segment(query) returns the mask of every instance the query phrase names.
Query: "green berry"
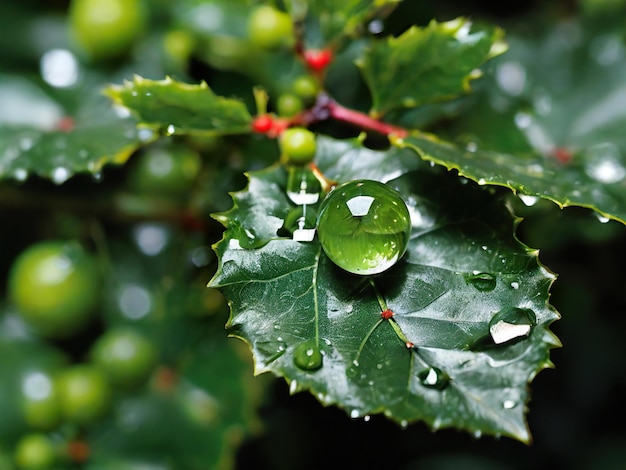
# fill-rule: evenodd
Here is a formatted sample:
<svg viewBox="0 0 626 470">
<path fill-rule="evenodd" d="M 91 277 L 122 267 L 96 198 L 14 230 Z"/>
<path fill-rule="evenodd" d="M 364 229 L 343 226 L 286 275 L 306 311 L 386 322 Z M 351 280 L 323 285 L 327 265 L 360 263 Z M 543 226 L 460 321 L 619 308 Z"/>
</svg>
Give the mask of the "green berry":
<svg viewBox="0 0 626 470">
<path fill-rule="evenodd" d="M 99 283 L 99 273 L 94 259 L 76 241 L 46 241 L 32 245 L 22 252 L 13 263 L 9 275 L 8 291 L 21 316 L 42 335 L 53 337 L 67 337 L 79 330 L 92 316 L 98 297 Z"/>
<path fill-rule="evenodd" d="M 58 378 L 59 395 L 62 413 L 66 421 L 82 425 L 92 423 L 103 415 L 108 409 L 111 399 L 111 392 L 109 383 L 104 373 L 97 367 L 85 364 L 74 366 L 63 371 Z"/>
<path fill-rule="evenodd" d="M 194 150 L 184 145 L 172 145 L 168 146 L 155 146 L 138 155 L 129 171 L 130 184 L 133 189 L 141 193 L 158 195 L 164 197 L 171 197 L 175 198 L 187 195 L 195 182 L 200 171 L 202 163 L 200 155 Z"/>
<path fill-rule="evenodd" d="M 110 329 L 96 341 L 91 352 L 91 357 L 95 364 L 103 370 L 112 384 L 124 387 L 135 387 L 145 382 L 155 367 L 157 358 L 157 352 L 154 343 L 141 334 L 130 329 Z"/>
<path fill-rule="evenodd" d="M 114 58 L 125 54 L 133 44 L 143 33 L 147 25 L 148 13 L 142 0 L 72 0 L 69 11 L 69 27 L 73 38 L 91 59 L 97 60 Z"/>
<path fill-rule="evenodd" d="M 310 75 L 301 75 L 295 79 L 292 85 L 293 92 L 298 96 L 304 100 L 305 102 L 309 102 L 315 99 L 320 90 L 320 86 L 318 80 L 314 76 Z"/>
<path fill-rule="evenodd" d="M 390 187 L 380 182 L 369 180 L 356 180 L 344 184 L 334 189 L 321 203 L 317 222 L 318 236 L 322 248 L 331 261 L 343 269 L 354 274 L 367 275 L 378 274 L 390 268 L 401 258 L 407 249 L 411 228 L 411 223 L 409 211 L 400 194 Z"/>
<path fill-rule="evenodd" d="M 304 106 L 302 99 L 297 95 L 288 93 L 279 96 L 278 100 L 276 105 L 278 114 L 284 117 L 291 117 L 298 114 L 303 110 Z"/>
<path fill-rule="evenodd" d="M 18 469 L 23 470 L 45 470 L 55 468 L 56 458 L 56 450 L 54 445 L 48 437 L 43 434 L 28 434 L 22 437 L 17 443 L 14 455 L 15 463 Z"/>
<path fill-rule="evenodd" d="M 313 161 L 316 150 L 316 139 L 314 133 L 305 128 L 297 127 L 285 129 L 281 135 L 279 141 L 281 153 L 287 162 L 294 165 L 304 165 Z"/>
<path fill-rule="evenodd" d="M 271 50 L 290 45 L 294 40 L 293 22 L 288 14 L 268 5 L 258 7 L 253 10 L 249 18 L 248 25 L 248 35 L 252 43 L 262 49 Z"/>
</svg>

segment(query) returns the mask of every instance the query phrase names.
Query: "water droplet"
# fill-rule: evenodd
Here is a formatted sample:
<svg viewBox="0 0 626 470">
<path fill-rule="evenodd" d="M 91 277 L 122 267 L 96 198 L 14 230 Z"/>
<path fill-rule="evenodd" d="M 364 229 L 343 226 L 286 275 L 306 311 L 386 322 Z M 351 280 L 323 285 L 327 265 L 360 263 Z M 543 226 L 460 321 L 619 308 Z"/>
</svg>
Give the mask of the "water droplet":
<svg viewBox="0 0 626 470">
<path fill-rule="evenodd" d="M 48 84 L 54 87 L 65 88 L 73 86 L 78 81 L 79 73 L 79 63 L 76 57 L 69 51 L 65 49 L 51 49 L 42 55 L 40 62 L 40 69 L 42 77 Z"/>
<path fill-rule="evenodd" d="M 261 341 L 256 344 L 257 348 L 263 357 L 264 363 L 268 364 L 273 362 L 279 358 L 286 352 L 287 348 L 286 344 L 281 337 L 280 337 L 273 341 Z"/>
<path fill-rule="evenodd" d="M 595 216 L 600 223 L 608 223 L 610 220 L 610 218 L 598 213 L 594 213 Z"/>
<path fill-rule="evenodd" d="M 496 276 L 490 273 L 474 271 L 471 275 L 466 276 L 466 281 L 472 285 L 478 290 L 482 292 L 486 292 L 494 290 L 496 286 L 497 281 Z"/>
<path fill-rule="evenodd" d="M 363 418 L 363 419 L 365 422 L 369 422 L 371 420 L 371 416 L 369 415 L 365 415 Z"/>
<path fill-rule="evenodd" d="M 527 76 L 525 67 L 521 63 L 514 61 L 509 61 L 500 64 L 496 70 L 496 81 L 499 87 L 507 94 L 513 96 L 518 96 L 524 91 Z"/>
<path fill-rule="evenodd" d="M 166 135 L 170 136 L 174 134 L 175 134 L 176 130 L 175 126 L 173 124 L 169 124 L 166 129 Z"/>
<path fill-rule="evenodd" d="M 298 390 L 298 385 L 297 380 L 292 380 L 289 385 L 289 388 L 290 394 L 295 394 Z"/>
<path fill-rule="evenodd" d="M 514 119 L 515 123 L 518 128 L 523 129 L 528 128 L 532 123 L 532 119 L 530 115 L 526 113 L 522 112 L 520 112 L 515 115 Z"/>
<path fill-rule="evenodd" d="M 511 282 L 510 285 L 512 288 L 516 290 L 519 289 L 520 285 L 519 283 L 514 281 L 515 282 Z"/>
<path fill-rule="evenodd" d="M 448 375 L 440 369 L 436 367 L 428 367 L 418 373 L 418 377 L 420 381 L 420 383 L 426 387 L 441 390 L 445 388 L 449 383 L 450 379 Z"/>
<path fill-rule="evenodd" d="M 313 240 L 316 232 L 316 225 L 317 213 L 314 208 L 307 205 L 302 205 L 292 209 L 287 216 L 279 232 L 284 231 L 291 235 L 295 241 L 306 242 Z"/>
<path fill-rule="evenodd" d="M 99 171 L 98 172 L 92 173 L 91 178 L 96 182 L 101 182 L 104 178 L 103 172 Z"/>
<path fill-rule="evenodd" d="M 384 29 L 384 24 L 382 20 L 378 19 L 371 20 L 368 24 L 367 28 L 369 33 L 374 34 L 380 34 Z"/>
<path fill-rule="evenodd" d="M 509 410 L 514 408 L 518 405 L 517 404 L 514 400 L 505 400 L 502 405 L 504 409 L 505 409 Z"/>
<path fill-rule="evenodd" d="M 140 224 L 134 228 L 133 233 L 137 246 L 145 255 L 152 256 L 159 255 L 165 247 L 169 241 L 170 237 L 170 231 L 164 226 L 157 224 L 145 223 L 147 224 Z"/>
<path fill-rule="evenodd" d="M 532 309 L 512 307 L 500 311 L 494 315 L 489 324 L 489 331 L 493 342 L 497 345 L 528 337 L 532 329 L 536 323 L 536 317 Z"/>
<path fill-rule="evenodd" d="M 138 138 L 143 142 L 149 141 L 153 138 L 155 134 L 153 130 L 145 128 L 142 128 L 137 131 Z"/>
<path fill-rule="evenodd" d="M 53 170 L 51 177 L 53 182 L 57 184 L 61 184 L 68 180 L 70 176 L 70 172 L 67 168 L 63 167 L 58 167 Z"/>
<path fill-rule="evenodd" d="M 596 38 L 590 43 L 589 50 L 591 56 L 600 66 L 607 66 L 617 62 L 623 58 L 625 50 L 620 37 L 613 34 L 607 34 Z"/>
<path fill-rule="evenodd" d="M 320 181 L 310 169 L 306 167 L 293 167 L 289 169 L 289 173 L 286 190 L 287 195 L 294 204 L 301 205 L 307 205 L 316 204 L 319 200 L 322 189 Z"/>
<path fill-rule="evenodd" d="M 539 200 L 540 198 L 537 196 L 533 196 L 520 193 L 517 194 L 519 198 L 525 206 L 531 207 L 535 205 Z"/>
<path fill-rule="evenodd" d="M 152 297 L 150 292 L 142 286 L 134 284 L 128 284 L 121 288 L 117 298 L 118 307 L 123 316 L 132 320 L 138 320 L 146 316 L 152 310 Z"/>
<path fill-rule="evenodd" d="M 409 210 L 398 192 L 385 184 L 371 180 L 355 180 L 335 188 L 323 201 L 320 208 L 317 223 L 318 238 L 326 254 L 335 264 L 349 272 L 362 275 L 378 274 L 390 268 L 403 256 L 407 248 L 411 229 L 411 220 Z"/>
<path fill-rule="evenodd" d="M 207 266 L 213 258 L 213 252 L 210 247 L 204 246 L 200 246 L 191 250 L 189 254 L 189 258 L 192 264 L 197 267 L 200 268 Z"/>
<path fill-rule="evenodd" d="M 350 416 L 351 418 L 355 419 L 360 417 L 360 411 L 357 409 L 353 409 L 352 411 L 351 409 Z"/>
<path fill-rule="evenodd" d="M 36 372 L 32 372 L 26 375 L 22 383 L 22 393 L 30 399 L 35 400 L 44 400 L 50 396 L 53 392 L 53 380 L 46 374 L 38 371 Z"/>
<path fill-rule="evenodd" d="M 13 170 L 13 177 L 18 181 L 24 181 L 26 180 L 28 176 L 28 172 L 27 170 L 22 168 L 18 168 L 18 169 Z"/>
<path fill-rule="evenodd" d="M 588 148 L 584 153 L 584 157 L 586 162 L 585 167 L 585 172 L 592 178 L 601 183 L 610 184 L 618 182 L 626 177 L 626 169 L 621 162 L 622 158 L 619 148 L 614 143 L 601 143 Z"/>
<path fill-rule="evenodd" d="M 319 348 L 317 341 L 313 339 L 304 342 L 300 344 L 295 348 L 293 357 L 294 363 L 298 368 L 309 371 L 313 371 L 322 367 L 323 357 Z"/>
<path fill-rule="evenodd" d="M 465 147 L 467 151 L 474 153 L 475 152 L 478 150 L 478 144 L 474 142 L 468 142 Z"/>
</svg>

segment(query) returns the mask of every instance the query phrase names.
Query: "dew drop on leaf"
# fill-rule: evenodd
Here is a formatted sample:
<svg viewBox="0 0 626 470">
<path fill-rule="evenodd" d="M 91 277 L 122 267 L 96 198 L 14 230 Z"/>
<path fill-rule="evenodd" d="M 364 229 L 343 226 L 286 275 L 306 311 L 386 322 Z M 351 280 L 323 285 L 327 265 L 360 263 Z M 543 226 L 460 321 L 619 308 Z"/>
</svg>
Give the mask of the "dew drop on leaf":
<svg viewBox="0 0 626 470">
<path fill-rule="evenodd" d="M 426 387 L 441 390 L 445 388 L 449 383 L 450 379 L 448 375 L 440 369 L 436 367 L 428 367 L 418 373 L 418 377 L 420 381 L 420 383 Z"/>
<path fill-rule="evenodd" d="M 293 357 L 294 363 L 298 368 L 308 371 L 313 371 L 322 367 L 323 359 L 322 355 L 316 340 L 309 340 L 300 344 L 295 348 Z"/>
<path fill-rule="evenodd" d="M 622 156 L 620 151 L 616 145 L 612 143 L 601 143 L 591 147 L 586 151 L 584 156 L 586 161 L 585 170 L 588 176 L 601 183 L 608 184 L 617 183 L 626 177 L 626 169 L 621 162 Z"/>
<path fill-rule="evenodd" d="M 489 324 L 489 331 L 493 341 L 496 345 L 507 343 L 511 341 L 528 337 L 532 329 L 536 323 L 536 317 L 532 309 L 512 307 L 499 311 L 491 320 Z"/>
<path fill-rule="evenodd" d="M 349 272 L 362 275 L 369 275 L 381 273 L 395 264 L 406 251 L 411 230 L 411 221 L 409 211 L 401 196 L 397 191 L 382 183 L 370 180 L 356 180 L 344 184 L 336 188 L 325 198 L 320 207 L 317 223 L 319 241 L 325 253 L 336 265 Z"/>
<path fill-rule="evenodd" d="M 289 171 L 286 193 L 289 198 L 294 204 L 301 205 L 307 205 L 316 204 L 320 198 L 320 194 L 322 190 L 321 183 L 310 169 L 305 167 L 292 167 Z"/>
<path fill-rule="evenodd" d="M 496 286 L 497 280 L 493 274 L 484 272 L 474 271 L 471 275 L 467 276 L 467 282 L 473 286 L 478 290 L 482 292 L 488 292 L 494 290 Z"/>
</svg>

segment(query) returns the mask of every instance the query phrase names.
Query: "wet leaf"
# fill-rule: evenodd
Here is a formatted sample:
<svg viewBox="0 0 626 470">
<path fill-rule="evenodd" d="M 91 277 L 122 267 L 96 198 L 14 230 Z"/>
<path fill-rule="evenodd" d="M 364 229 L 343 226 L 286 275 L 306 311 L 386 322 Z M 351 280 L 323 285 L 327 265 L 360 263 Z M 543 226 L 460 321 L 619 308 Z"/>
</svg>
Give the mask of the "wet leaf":
<svg viewBox="0 0 626 470">
<path fill-rule="evenodd" d="M 0 179 L 11 178 L 23 182 L 31 173 L 51 179 L 57 183 L 62 183 L 77 173 L 99 173 L 106 164 L 123 164 L 136 149 L 155 138 L 152 132 L 138 130 L 136 120 L 119 116 L 106 98 L 96 95 L 97 91 L 89 87 L 90 94 L 78 88 L 73 98 L 84 101 L 74 114 L 66 115 L 62 104 L 46 95 L 44 91 L 28 80 L 0 77 L 0 96 L 5 97 L 8 108 L 0 113 Z"/>
<path fill-rule="evenodd" d="M 106 94 L 117 103 L 128 108 L 134 112 L 142 124 L 162 129 L 169 135 L 177 133 L 206 132 L 221 134 L 232 134 L 249 132 L 252 119 L 244 103 L 238 99 L 216 96 L 204 81 L 197 86 L 176 81 L 168 78 L 156 82 L 136 75 L 132 81 L 127 81 L 122 85 L 111 85 L 106 90 Z"/>
<path fill-rule="evenodd" d="M 211 284 L 223 291 L 231 303 L 230 332 L 251 344 L 257 373 L 270 371 L 290 382 L 291 392 L 308 390 L 324 404 L 338 404 L 354 418 L 380 412 L 403 425 L 422 420 L 434 428 L 455 427 L 479 434 L 507 435 L 525 442 L 531 439 L 525 420 L 529 381 L 543 368 L 550 367 L 549 350 L 560 344 L 547 327 L 559 316 L 548 304 L 548 290 L 555 277 L 538 262 L 537 253 L 520 243 L 514 236 L 515 219 L 490 192 L 413 158 L 410 150 L 374 151 L 362 148 L 359 142 L 322 139 L 316 160 L 326 177 L 339 181 L 363 178 L 382 180 L 401 192 L 410 211 L 413 228 L 407 254 L 394 267 L 372 278 L 349 274 L 331 263 L 315 240 L 307 244 L 274 235 L 275 226 L 293 207 L 285 196 L 286 172 L 278 166 L 249 174 L 249 188 L 234 195 L 234 208 L 218 217 L 227 227 L 222 241 L 216 246 L 221 265 Z M 534 321 L 524 326 L 509 310 L 514 306 Z M 258 245 L 248 245 L 244 233 L 256 230 Z M 261 223 L 260 213 L 278 221 Z M 382 300 L 393 313 L 383 315 Z"/>
<path fill-rule="evenodd" d="M 377 116 L 398 108 L 411 108 L 430 103 L 454 98 L 470 91 L 470 81 L 480 75 L 477 71 L 488 59 L 504 51 L 505 47 L 501 41 L 502 31 L 498 29 L 488 30 L 476 30 L 469 20 L 460 18 L 455 20 L 440 23 L 433 21 L 425 28 L 414 26 L 398 37 L 390 37 L 385 39 L 373 40 L 370 48 L 358 62 L 373 97 L 373 104 L 371 112 Z"/>
</svg>

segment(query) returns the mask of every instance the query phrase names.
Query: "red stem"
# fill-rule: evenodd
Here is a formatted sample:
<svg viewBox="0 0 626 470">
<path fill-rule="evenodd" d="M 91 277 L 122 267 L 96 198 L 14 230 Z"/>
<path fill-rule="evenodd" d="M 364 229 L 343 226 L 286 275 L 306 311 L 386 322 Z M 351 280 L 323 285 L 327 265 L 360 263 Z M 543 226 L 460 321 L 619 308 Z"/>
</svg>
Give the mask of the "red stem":
<svg viewBox="0 0 626 470">
<path fill-rule="evenodd" d="M 405 137 L 409 134 L 406 129 L 379 121 L 364 113 L 343 107 L 335 101 L 330 101 L 328 105 L 328 109 L 332 118 L 355 125 L 355 126 L 374 131 L 387 136 L 392 135 L 399 137 Z"/>
</svg>

